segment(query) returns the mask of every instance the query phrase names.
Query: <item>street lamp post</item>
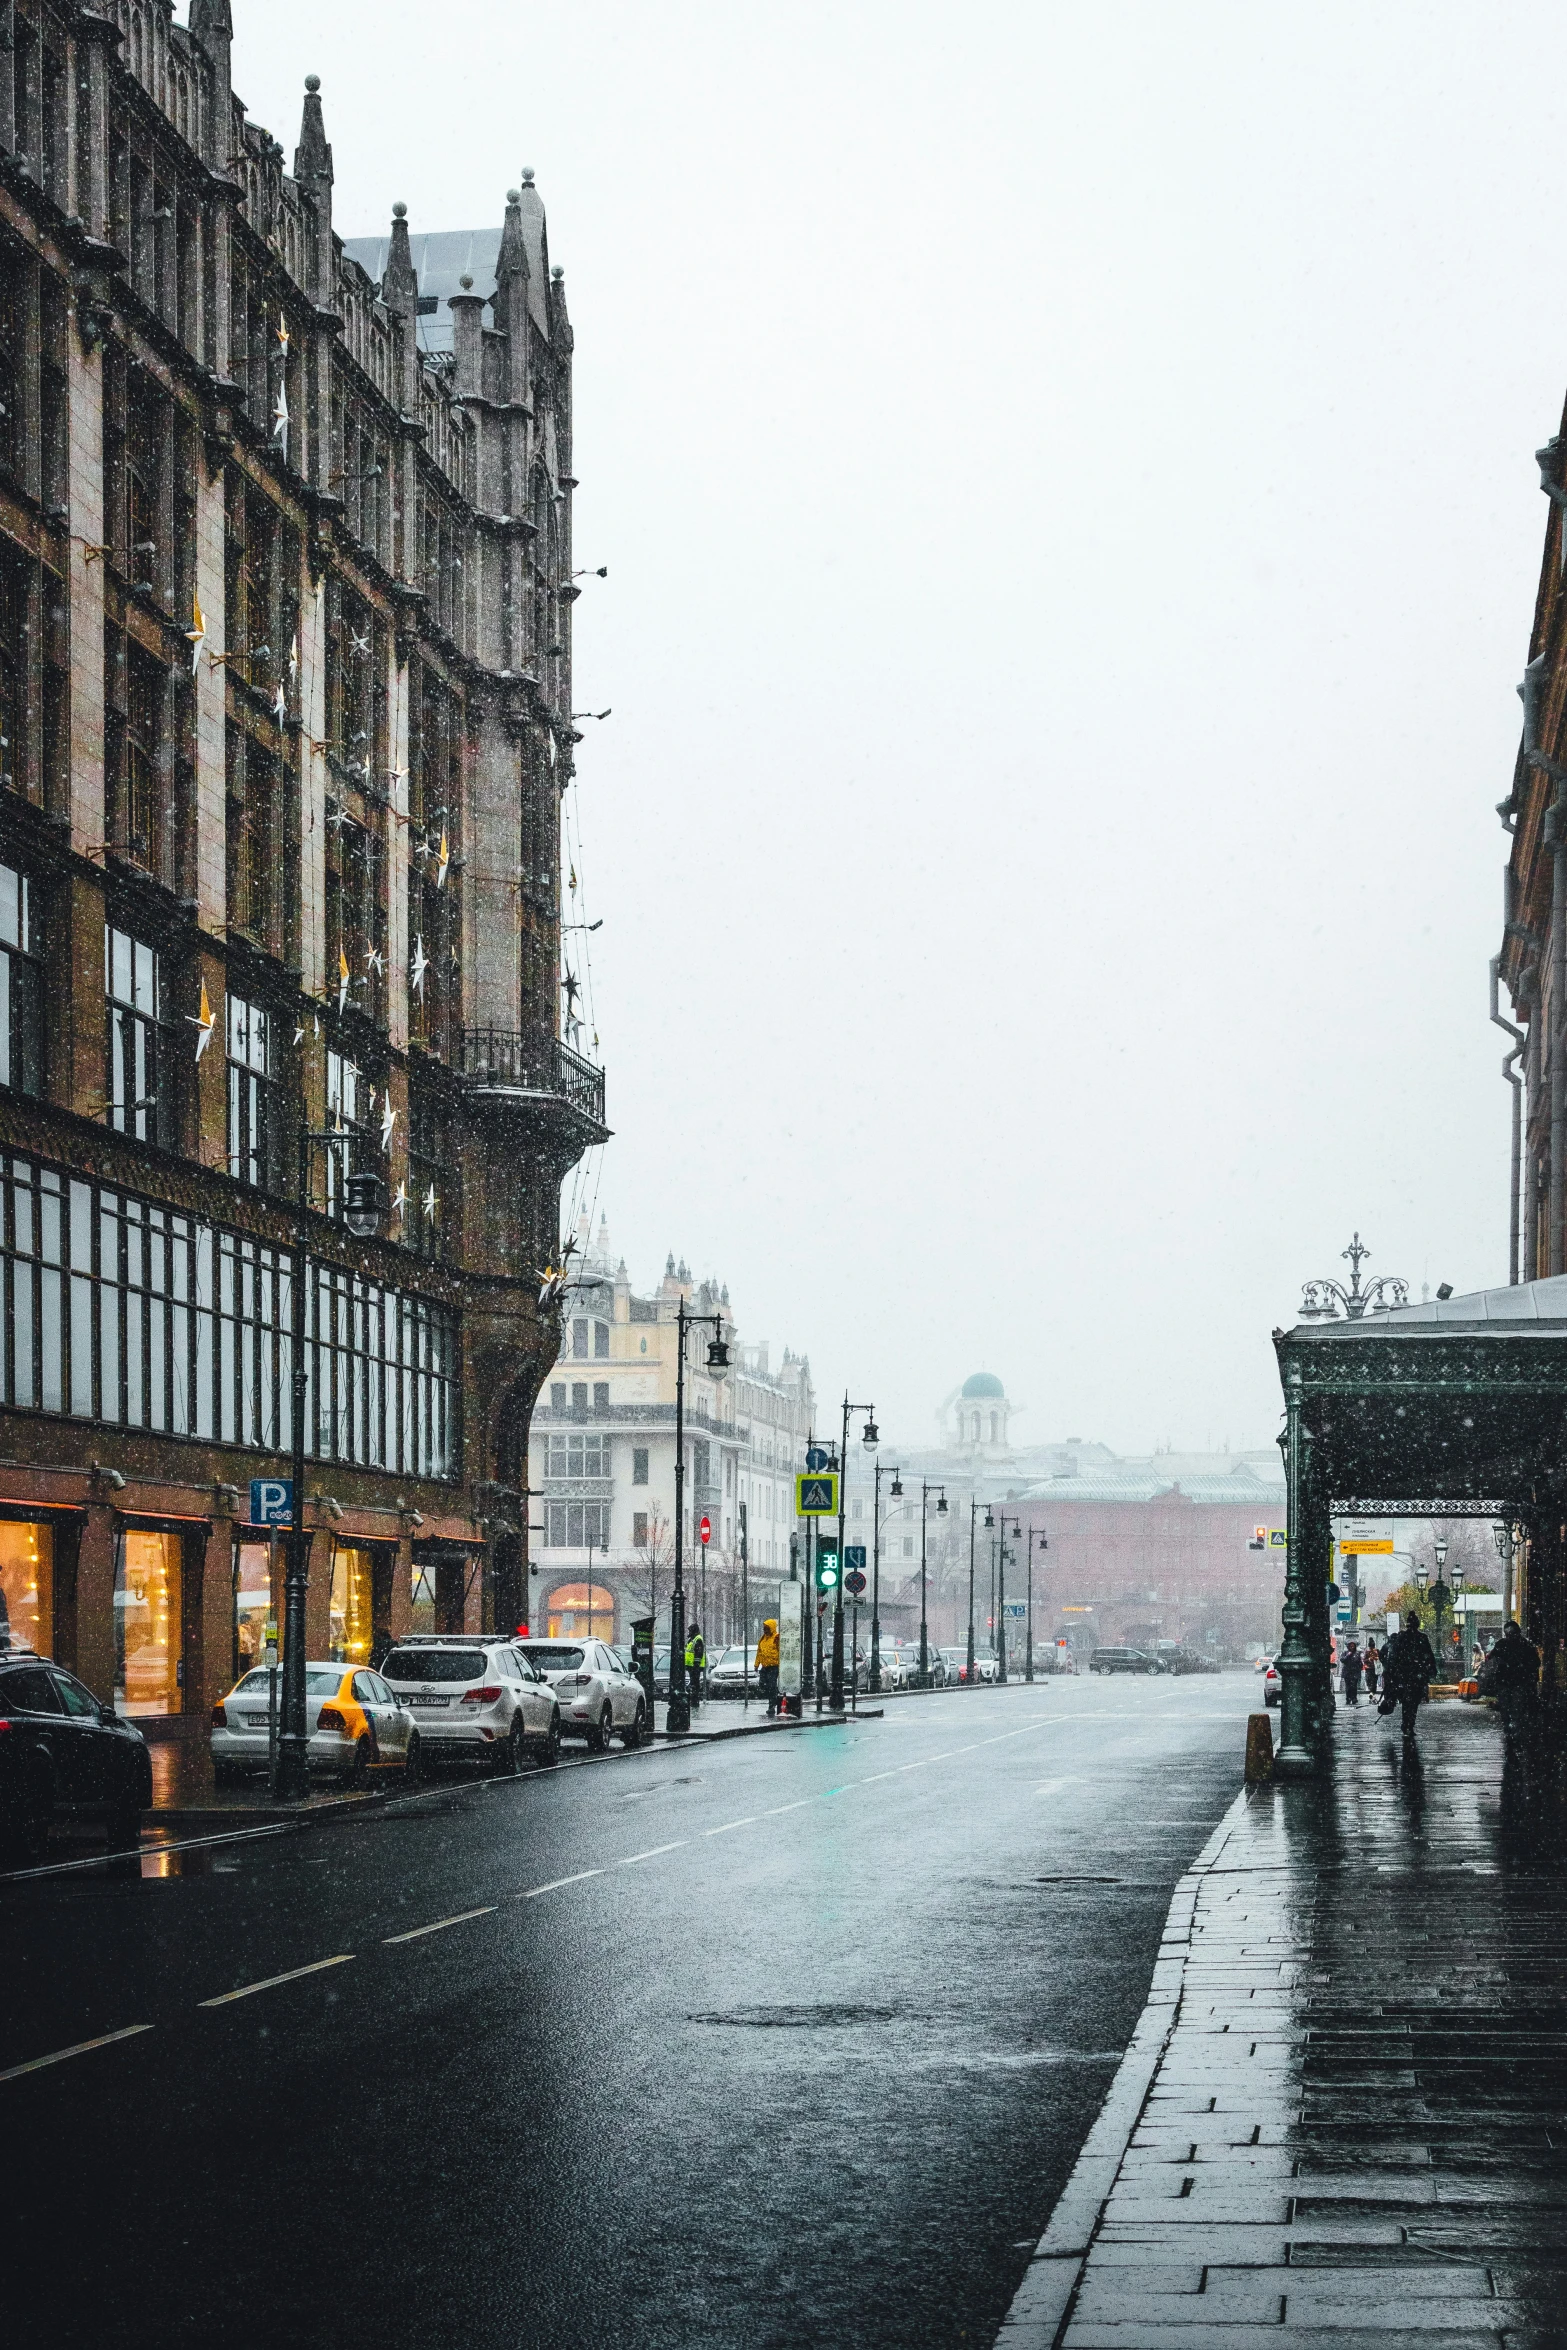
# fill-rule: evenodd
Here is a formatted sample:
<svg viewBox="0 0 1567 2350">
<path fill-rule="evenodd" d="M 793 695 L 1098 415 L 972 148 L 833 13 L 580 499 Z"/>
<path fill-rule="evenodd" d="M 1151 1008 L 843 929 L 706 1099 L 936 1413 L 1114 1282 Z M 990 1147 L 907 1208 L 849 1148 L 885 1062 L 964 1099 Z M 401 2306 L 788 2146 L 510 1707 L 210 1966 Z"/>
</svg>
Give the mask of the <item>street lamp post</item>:
<svg viewBox="0 0 1567 2350">
<path fill-rule="evenodd" d="M 728 1349 L 723 1337 L 723 1313 L 703 1315 L 689 1314 L 682 1294 L 677 1306 L 677 1359 L 674 1582 L 671 1597 L 669 1695 L 665 1727 L 671 1734 L 682 1734 L 690 1728 L 690 1702 L 685 1667 L 685 1624 L 683 1574 L 685 1458 L 684 1454 L 685 1346 L 687 1330 L 711 1324 L 714 1335 L 708 1346 L 707 1368 L 716 1379 L 728 1368 Z"/>
<path fill-rule="evenodd" d="M 881 1693 L 880 1629 L 879 1612 L 880 1520 L 880 1482 L 884 1466 L 878 1458 L 874 1468 L 872 1613 L 869 1690 L 873 1694 Z M 901 1499 L 903 1492 L 900 1467 L 890 1466 L 890 1493 L 893 1499 Z"/>
<path fill-rule="evenodd" d="M 966 1686 L 973 1688 L 976 1684 L 975 1609 L 975 1547 L 977 1514 L 981 1504 L 975 1498 L 971 1503 L 968 1626 L 967 1635 Z M 993 1527 L 991 1505 L 987 1502 L 984 1506 L 986 1513 L 984 1522 L 988 1530 Z"/>
<path fill-rule="evenodd" d="M 999 1650 L 998 1681 L 1004 1686 L 1008 1680 L 1007 1659 L 1005 1592 L 1006 1543 L 1008 1534 L 1008 1523 L 1004 1511 L 998 1523 L 997 1568 L 997 1619 L 999 1630 Z M 1014 1540 L 1021 1535 L 1021 1522 L 1015 1517 L 1012 1521 L 1012 1532 Z"/>
<path fill-rule="evenodd" d="M 1035 1674 L 1035 1660 L 1032 1555 L 1037 1531 L 1039 1547 L 1043 1553 L 1048 1547 L 1048 1539 L 1043 1529 L 1038 1529 L 1031 1523 L 1028 1530 L 1027 1593 L 1027 1653 L 1025 1669 L 1025 1682 L 1032 1686 Z"/>
<path fill-rule="evenodd" d="M 864 1445 L 873 1452 L 880 1440 L 872 1404 L 851 1403 L 846 1391 L 842 1409 L 842 1437 L 840 1449 L 839 1570 L 835 1593 L 831 1679 L 830 1711 L 843 1711 L 844 1641 L 843 1582 L 846 1533 L 846 1488 L 850 1413 L 863 1411 L 867 1416 L 863 1436 Z"/>
<path fill-rule="evenodd" d="M 346 1137 L 337 1130 L 312 1130 L 302 1123 L 299 1133 L 295 1258 L 292 1276 L 292 1496 L 285 1586 L 284 1643 L 279 1733 L 276 1750 L 275 1787 L 279 1798 L 303 1798 L 309 1791 L 308 1734 L 305 1717 L 306 1619 L 310 1542 L 304 1524 L 307 1292 L 309 1276 L 308 1236 L 310 1152 L 312 1143 L 342 1143 Z M 386 1188 L 379 1174 L 347 1170 L 344 1183 L 344 1225 L 356 1239 L 378 1235 L 385 1217 Z"/>
<path fill-rule="evenodd" d="M 948 1509 L 944 1485 L 938 1486 L 922 1479 L 920 1582 L 921 1604 L 918 1687 L 925 1689 L 929 1687 L 927 1602 L 927 1538 L 929 1497 L 933 1492 L 937 1494 L 937 1514 L 946 1514 Z"/>
</svg>

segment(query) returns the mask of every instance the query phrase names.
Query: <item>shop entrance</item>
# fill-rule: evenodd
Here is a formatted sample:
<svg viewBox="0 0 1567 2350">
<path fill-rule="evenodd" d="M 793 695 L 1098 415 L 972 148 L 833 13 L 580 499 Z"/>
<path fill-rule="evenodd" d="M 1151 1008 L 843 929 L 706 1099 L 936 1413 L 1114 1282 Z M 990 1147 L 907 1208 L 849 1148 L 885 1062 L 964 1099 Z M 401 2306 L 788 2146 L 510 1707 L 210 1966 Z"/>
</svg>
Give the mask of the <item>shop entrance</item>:
<svg viewBox="0 0 1567 2350">
<path fill-rule="evenodd" d="M 615 1596 L 606 1586 L 579 1582 L 557 1587 L 549 1596 L 545 1607 L 547 1636 L 553 1640 L 565 1637 L 597 1638 L 613 1645 L 615 1638 Z"/>
<path fill-rule="evenodd" d="M 127 1717 L 171 1717 L 183 1712 L 183 1545 L 179 1533 L 126 1527 L 121 1532 L 117 1548 L 114 1594 L 115 1707 Z"/>
<path fill-rule="evenodd" d="M 49 1522 L 0 1520 L 0 1645 L 31 1649 L 43 1655 L 54 1652 L 53 1568 L 53 1526 Z"/>
</svg>

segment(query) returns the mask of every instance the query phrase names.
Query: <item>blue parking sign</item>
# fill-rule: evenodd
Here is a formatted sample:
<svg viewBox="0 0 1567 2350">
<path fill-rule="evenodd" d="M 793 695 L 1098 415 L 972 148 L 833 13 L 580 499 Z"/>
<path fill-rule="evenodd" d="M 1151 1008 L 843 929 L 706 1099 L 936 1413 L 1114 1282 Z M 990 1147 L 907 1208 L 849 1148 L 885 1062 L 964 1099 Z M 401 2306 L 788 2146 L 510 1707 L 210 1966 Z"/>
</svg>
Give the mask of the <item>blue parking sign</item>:
<svg viewBox="0 0 1567 2350">
<path fill-rule="evenodd" d="M 249 1524 L 272 1527 L 291 1523 L 293 1511 L 293 1487 L 291 1479 L 252 1479 L 250 1485 Z"/>
</svg>

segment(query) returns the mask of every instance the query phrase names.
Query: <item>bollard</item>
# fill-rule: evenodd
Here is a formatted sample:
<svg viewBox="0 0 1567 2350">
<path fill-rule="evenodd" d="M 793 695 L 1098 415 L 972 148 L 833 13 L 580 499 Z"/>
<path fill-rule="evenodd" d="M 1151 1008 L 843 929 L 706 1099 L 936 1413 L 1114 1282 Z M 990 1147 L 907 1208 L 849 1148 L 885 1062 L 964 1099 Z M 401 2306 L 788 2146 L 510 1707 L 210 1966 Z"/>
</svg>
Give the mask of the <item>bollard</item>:
<svg viewBox="0 0 1567 2350">
<path fill-rule="evenodd" d="M 1245 1780 L 1248 1785 L 1270 1781 L 1273 1774 L 1273 1741 L 1270 1715 L 1265 1711 L 1251 1713 L 1248 1718 L 1245 1767 Z"/>
</svg>

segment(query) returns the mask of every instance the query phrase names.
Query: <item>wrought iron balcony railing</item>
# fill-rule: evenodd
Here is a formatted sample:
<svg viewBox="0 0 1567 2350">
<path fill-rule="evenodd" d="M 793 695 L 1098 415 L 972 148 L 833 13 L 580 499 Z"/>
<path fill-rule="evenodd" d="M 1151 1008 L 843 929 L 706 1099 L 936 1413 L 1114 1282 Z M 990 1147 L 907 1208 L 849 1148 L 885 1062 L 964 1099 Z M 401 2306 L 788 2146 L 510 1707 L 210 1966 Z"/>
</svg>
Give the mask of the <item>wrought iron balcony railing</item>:
<svg viewBox="0 0 1567 2350">
<path fill-rule="evenodd" d="M 601 1127 L 605 1122 L 605 1074 L 558 1039 L 491 1028 L 464 1030 L 461 1066 L 464 1077 L 477 1088 L 561 1100 Z"/>
</svg>

